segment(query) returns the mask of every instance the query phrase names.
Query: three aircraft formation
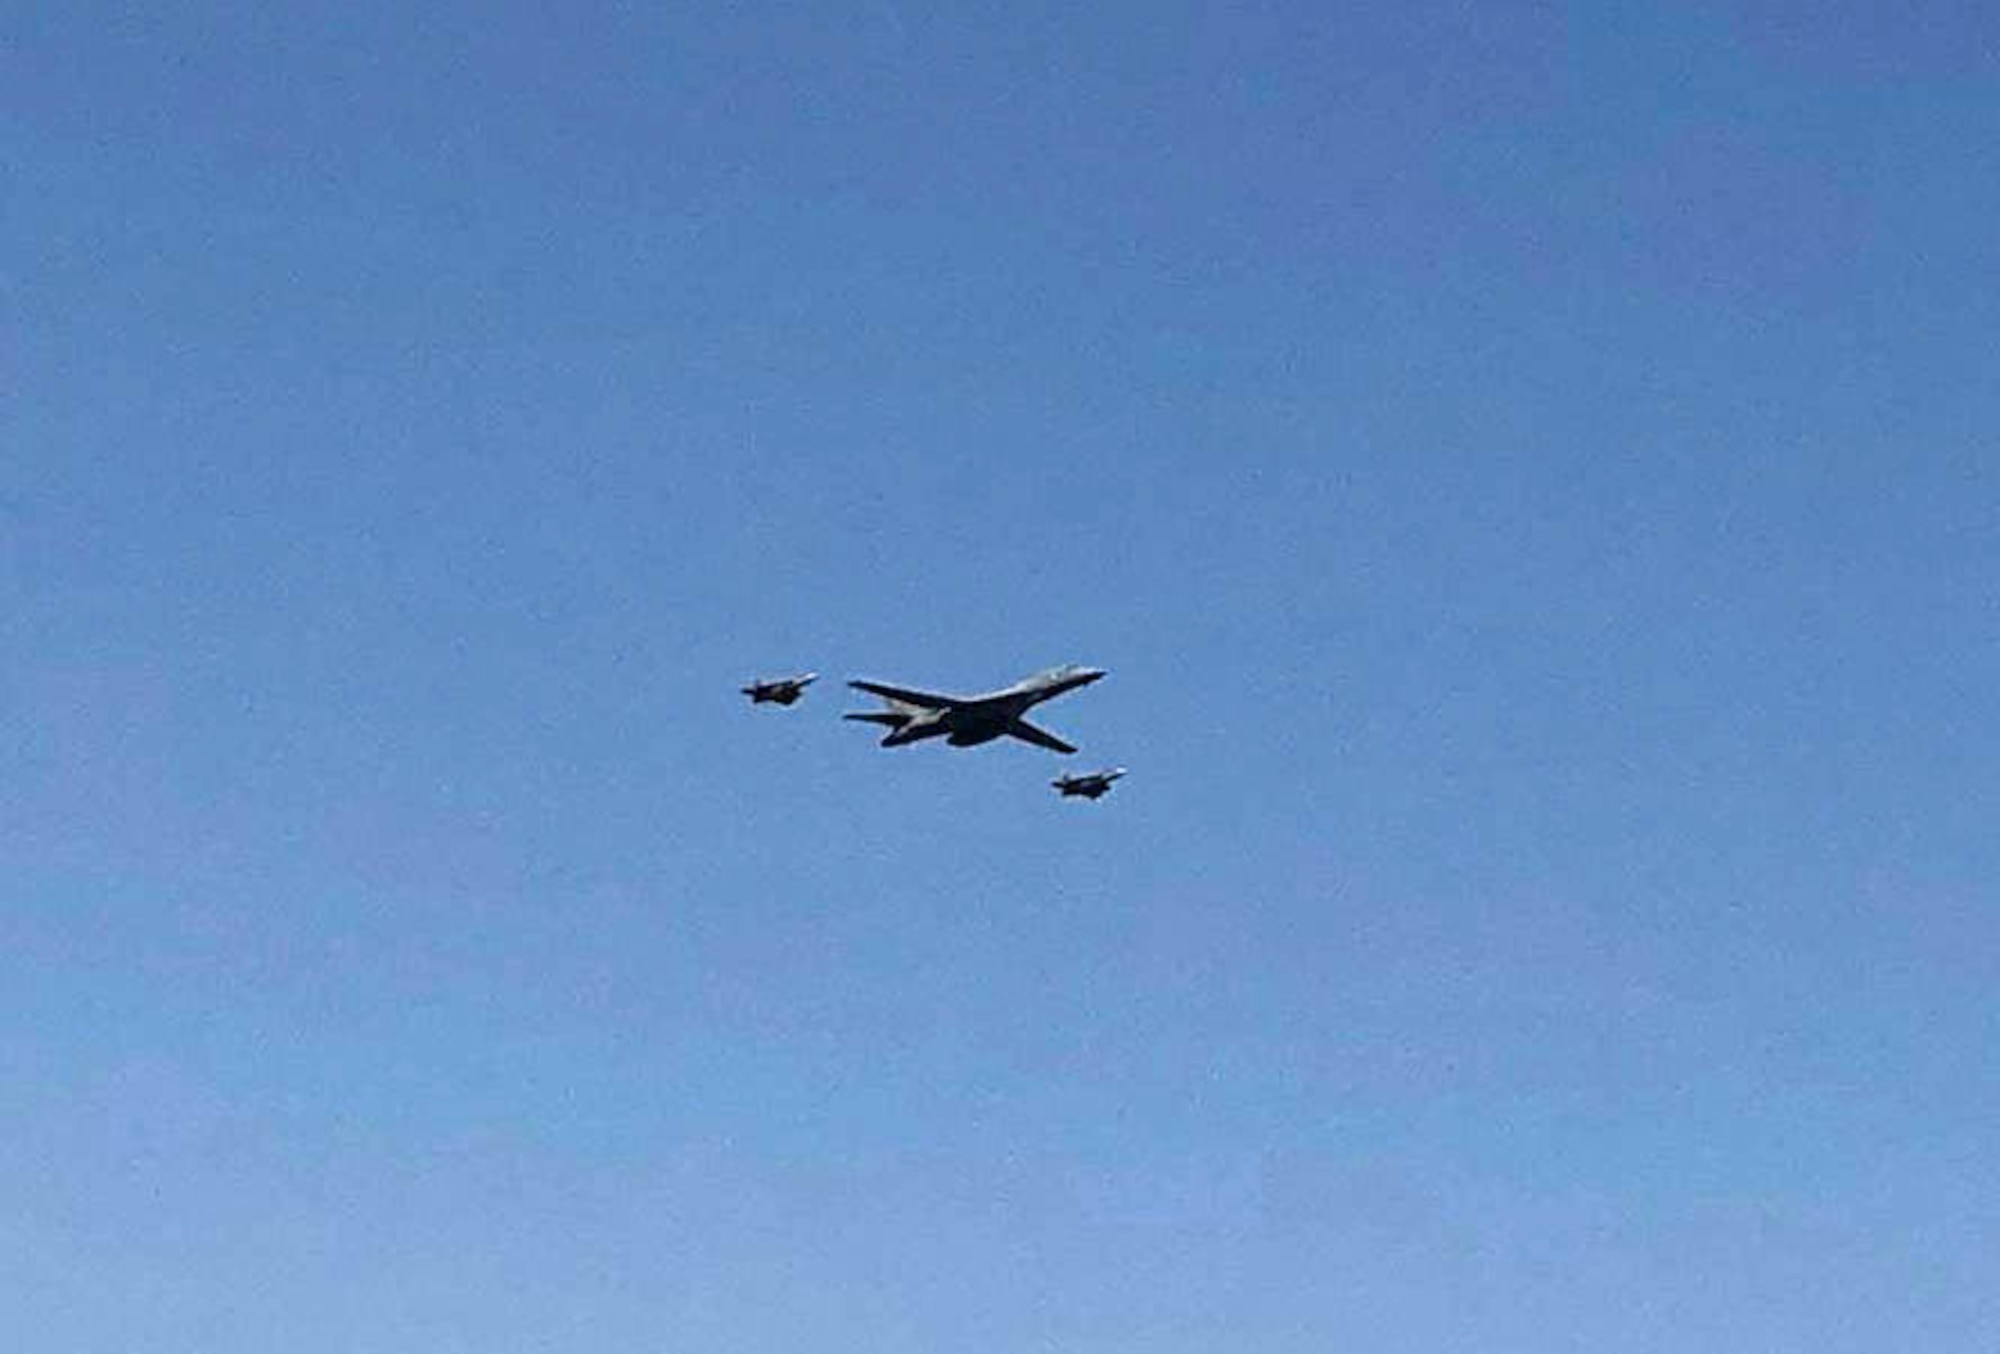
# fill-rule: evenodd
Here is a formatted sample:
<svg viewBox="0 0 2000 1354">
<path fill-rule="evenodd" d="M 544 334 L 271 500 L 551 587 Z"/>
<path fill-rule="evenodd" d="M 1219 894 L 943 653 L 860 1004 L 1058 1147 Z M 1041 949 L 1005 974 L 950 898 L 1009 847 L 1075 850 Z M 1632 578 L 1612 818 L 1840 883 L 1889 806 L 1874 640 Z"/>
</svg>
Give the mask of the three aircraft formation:
<svg viewBox="0 0 2000 1354">
<path fill-rule="evenodd" d="M 954 696 L 859 679 L 848 682 L 849 687 L 877 697 L 884 706 L 880 710 L 845 713 L 843 719 L 879 725 L 887 730 L 878 745 L 891 748 L 942 736 L 950 746 L 967 748 L 1008 736 L 1062 754 L 1075 753 L 1077 747 L 1023 718 L 1032 707 L 1094 682 L 1106 675 L 1103 669 L 1066 665 L 1041 672 L 998 690 L 974 696 Z M 810 672 L 788 677 L 754 681 L 740 689 L 754 704 L 772 703 L 789 707 L 798 701 L 819 674 Z M 1109 768 L 1091 773 L 1061 775 L 1050 784 L 1063 797 L 1101 798 L 1125 772 L 1124 768 Z"/>
</svg>

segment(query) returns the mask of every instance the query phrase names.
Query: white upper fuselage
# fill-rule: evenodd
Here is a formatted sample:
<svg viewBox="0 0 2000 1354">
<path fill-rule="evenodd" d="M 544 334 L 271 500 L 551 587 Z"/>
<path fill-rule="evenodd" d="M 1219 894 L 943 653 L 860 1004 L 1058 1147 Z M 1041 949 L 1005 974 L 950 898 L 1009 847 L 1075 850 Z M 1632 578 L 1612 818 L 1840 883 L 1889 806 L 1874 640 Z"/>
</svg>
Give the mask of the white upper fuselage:
<svg viewBox="0 0 2000 1354">
<path fill-rule="evenodd" d="M 1011 708 L 1017 713 L 1105 676 L 1104 671 L 1075 665 L 1064 665 L 1040 672 L 999 690 L 976 696 L 956 699 L 954 704 L 964 707 L 986 706 Z"/>
</svg>

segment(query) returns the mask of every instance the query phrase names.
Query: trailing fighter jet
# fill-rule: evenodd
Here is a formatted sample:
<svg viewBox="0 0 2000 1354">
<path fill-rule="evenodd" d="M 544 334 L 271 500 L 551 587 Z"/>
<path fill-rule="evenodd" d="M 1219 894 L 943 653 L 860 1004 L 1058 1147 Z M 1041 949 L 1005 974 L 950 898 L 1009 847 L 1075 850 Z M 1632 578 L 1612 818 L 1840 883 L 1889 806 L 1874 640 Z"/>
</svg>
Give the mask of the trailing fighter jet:
<svg viewBox="0 0 2000 1354">
<path fill-rule="evenodd" d="M 817 673 L 807 673 L 791 677 L 767 680 L 759 680 L 741 688 L 741 692 L 750 698 L 752 704 L 772 702 L 788 707 L 801 698 L 805 688 L 817 678 Z"/>
<path fill-rule="evenodd" d="M 1066 772 L 1050 783 L 1063 797 L 1082 796 L 1094 801 L 1106 794 L 1113 788 L 1113 782 L 1126 774 L 1125 768 L 1113 768 L 1090 773 L 1073 775 Z"/>
<path fill-rule="evenodd" d="M 878 712 L 848 713 L 843 718 L 886 726 L 890 731 L 879 744 L 889 748 L 943 735 L 952 746 L 974 746 L 1006 735 L 1064 754 L 1076 752 L 1076 748 L 1021 718 L 1029 708 L 1104 677 L 1105 670 L 1068 665 L 1041 673 L 994 692 L 968 697 L 943 695 L 860 680 L 849 681 L 849 687 L 881 697 L 887 708 Z"/>
</svg>

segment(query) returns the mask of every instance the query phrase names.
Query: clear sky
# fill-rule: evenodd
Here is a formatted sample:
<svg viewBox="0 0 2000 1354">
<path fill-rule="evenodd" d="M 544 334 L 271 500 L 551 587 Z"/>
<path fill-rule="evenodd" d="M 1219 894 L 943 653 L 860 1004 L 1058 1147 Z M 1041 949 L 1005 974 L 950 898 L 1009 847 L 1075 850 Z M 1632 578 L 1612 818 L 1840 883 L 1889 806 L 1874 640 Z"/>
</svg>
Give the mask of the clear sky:
<svg viewBox="0 0 2000 1354">
<path fill-rule="evenodd" d="M 1989 1354 L 2000 1342 L 2000 451 L 1999 26 L 1989 5 L 1035 4 L 78 3 L 8 7 L 0 45 L 0 1330 L 36 1354 L 622 1351 L 1592 1351 Z M 1084 750 L 877 748 L 841 678 L 979 690 L 1063 660 L 1112 670 L 1042 713 Z M 796 709 L 747 708 L 740 682 L 805 667 L 828 675 Z M 1055 770 L 1118 762 L 1133 774 L 1097 805 L 1052 795 Z"/>
</svg>

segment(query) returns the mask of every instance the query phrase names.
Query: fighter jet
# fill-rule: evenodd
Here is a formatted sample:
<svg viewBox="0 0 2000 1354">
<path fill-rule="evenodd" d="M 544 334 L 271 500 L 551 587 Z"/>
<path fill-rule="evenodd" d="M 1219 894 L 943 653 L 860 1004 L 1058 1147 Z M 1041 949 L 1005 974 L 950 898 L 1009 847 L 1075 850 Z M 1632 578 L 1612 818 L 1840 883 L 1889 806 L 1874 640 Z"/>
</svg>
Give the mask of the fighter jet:
<svg viewBox="0 0 2000 1354">
<path fill-rule="evenodd" d="M 1050 782 L 1062 797 L 1081 796 L 1094 801 L 1109 793 L 1113 786 L 1113 782 L 1126 774 L 1125 768 L 1113 768 L 1095 772 L 1075 775 L 1066 773 Z"/>
<path fill-rule="evenodd" d="M 739 689 L 755 704 L 767 702 L 790 706 L 800 699 L 805 687 L 811 684 L 817 677 L 817 673 L 806 673 L 795 676 L 768 680 L 758 680 Z"/>
<path fill-rule="evenodd" d="M 886 726 L 891 731 L 879 741 L 882 747 L 895 747 L 942 735 L 954 747 L 974 746 L 1006 735 L 1067 755 L 1077 748 L 1021 718 L 1029 708 L 1104 677 L 1105 670 L 1067 665 L 1032 676 L 1000 690 L 972 697 L 943 695 L 862 680 L 849 681 L 849 687 L 880 697 L 888 708 L 879 712 L 848 713 L 843 718 Z"/>
</svg>

